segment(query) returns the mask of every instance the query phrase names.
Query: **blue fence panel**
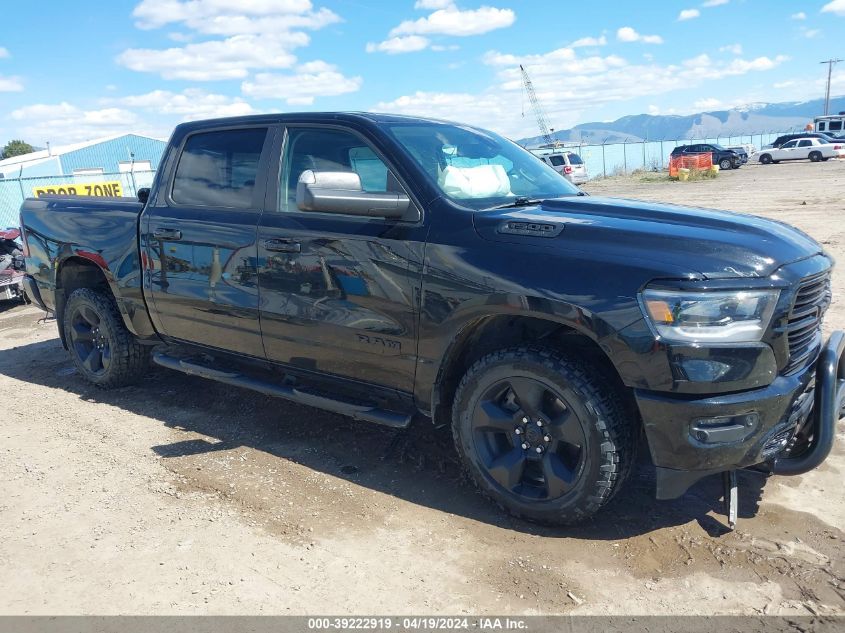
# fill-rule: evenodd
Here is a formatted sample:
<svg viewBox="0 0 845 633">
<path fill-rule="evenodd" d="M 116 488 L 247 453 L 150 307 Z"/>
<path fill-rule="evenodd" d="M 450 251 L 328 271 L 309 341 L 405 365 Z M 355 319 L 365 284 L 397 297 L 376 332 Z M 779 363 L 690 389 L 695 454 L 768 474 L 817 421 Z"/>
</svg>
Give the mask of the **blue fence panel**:
<svg viewBox="0 0 845 633">
<path fill-rule="evenodd" d="M 71 175 L 27 178 L 19 179 L 0 179 L 0 228 L 18 226 L 20 206 L 25 198 L 35 196 L 34 189 L 40 187 L 56 187 L 89 183 L 112 182 L 120 182 L 123 197 L 136 197 L 138 188 L 150 186 L 155 175 L 155 171 L 132 172 L 127 172 L 72 176 Z"/>
</svg>

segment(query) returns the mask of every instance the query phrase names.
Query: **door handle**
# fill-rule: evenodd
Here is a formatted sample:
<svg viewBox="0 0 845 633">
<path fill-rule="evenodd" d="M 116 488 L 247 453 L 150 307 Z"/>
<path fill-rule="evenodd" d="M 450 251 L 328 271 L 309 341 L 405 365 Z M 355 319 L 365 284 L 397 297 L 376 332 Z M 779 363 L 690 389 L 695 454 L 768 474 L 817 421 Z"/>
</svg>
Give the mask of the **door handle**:
<svg viewBox="0 0 845 633">
<path fill-rule="evenodd" d="M 180 230 L 168 228 L 162 228 L 160 227 L 155 229 L 153 234 L 154 238 L 164 241 L 172 241 L 181 240 L 182 236 L 182 232 Z"/>
<path fill-rule="evenodd" d="M 282 239 L 268 239 L 264 241 L 264 248 L 269 251 L 291 253 L 297 253 L 301 252 L 301 244 L 292 240 Z"/>
</svg>

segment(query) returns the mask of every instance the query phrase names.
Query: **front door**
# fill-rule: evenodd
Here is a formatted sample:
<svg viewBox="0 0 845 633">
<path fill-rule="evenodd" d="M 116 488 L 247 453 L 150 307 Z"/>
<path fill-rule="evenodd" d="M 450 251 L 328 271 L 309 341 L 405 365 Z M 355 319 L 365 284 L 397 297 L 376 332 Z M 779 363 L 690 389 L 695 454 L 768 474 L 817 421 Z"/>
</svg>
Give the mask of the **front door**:
<svg viewBox="0 0 845 633">
<path fill-rule="evenodd" d="M 363 189 L 370 192 L 404 191 L 383 160 L 366 141 L 354 132 L 334 127 L 289 127 L 285 136 L 273 212 L 268 209 L 261 217 L 258 233 L 260 305 L 263 340 L 268 359 L 298 368 L 352 379 L 411 394 L 413 389 L 417 330 L 416 317 L 424 243 L 424 225 L 419 221 L 406 221 L 301 211 L 296 204 L 296 185 L 303 170 L 354 171 L 360 176 Z"/>
<path fill-rule="evenodd" d="M 162 188 L 145 210 L 141 224 L 141 236 L 147 294 L 152 298 L 152 315 L 159 331 L 171 338 L 257 357 L 264 357 L 259 324 L 256 233 L 265 193 L 266 167 L 271 143 L 269 129 L 265 126 L 206 131 L 191 134 L 184 141 L 170 186 L 162 179 Z"/>
</svg>

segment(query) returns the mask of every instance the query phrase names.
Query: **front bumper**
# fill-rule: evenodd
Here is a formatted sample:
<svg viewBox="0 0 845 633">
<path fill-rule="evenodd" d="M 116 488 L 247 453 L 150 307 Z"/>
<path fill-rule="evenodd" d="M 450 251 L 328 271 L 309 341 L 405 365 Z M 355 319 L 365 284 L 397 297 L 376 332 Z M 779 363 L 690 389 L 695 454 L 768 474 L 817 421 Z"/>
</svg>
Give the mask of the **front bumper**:
<svg viewBox="0 0 845 633">
<path fill-rule="evenodd" d="M 635 391 L 653 461 L 658 470 L 658 498 L 672 498 L 680 495 L 695 481 L 706 475 L 769 462 L 773 464 L 773 471 L 782 474 L 797 474 L 808 471 L 822 462 L 829 452 L 845 400 L 845 364 L 843 357 L 845 334 L 836 331 L 823 348 L 818 361 L 801 372 L 790 376 L 778 376 L 769 386 L 749 391 L 711 396 L 676 395 L 640 390 Z M 810 436 L 809 446 L 801 454 L 793 456 L 788 453 L 801 429 Z"/>
<path fill-rule="evenodd" d="M 23 292 L 23 281 L 24 277 L 21 273 L 14 275 L 0 275 L 0 300 L 8 300 L 15 299 L 21 296 Z"/>
</svg>

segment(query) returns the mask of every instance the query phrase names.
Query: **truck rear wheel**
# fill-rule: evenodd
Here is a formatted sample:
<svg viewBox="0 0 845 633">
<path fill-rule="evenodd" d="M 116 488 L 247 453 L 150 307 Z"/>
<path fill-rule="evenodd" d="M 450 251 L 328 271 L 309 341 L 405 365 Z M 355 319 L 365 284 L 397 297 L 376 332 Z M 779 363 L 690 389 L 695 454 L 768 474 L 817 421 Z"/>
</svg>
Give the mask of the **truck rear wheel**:
<svg viewBox="0 0 845 633">
<path fill-rule="evenodd" d="M 516 347 L 487 355 L 474 364 L 464 377 L 456 393 L 453 408 L 453 434 L 457 450 L 470 477 L 484 494 L 513 515 L 526 519 L 552 525 L 574 524 L 592 516 L 613 497 L 623 484 L 633 465 L 635 447 L 633 421 L 626 417 L 619 395 L 578 360 L 554 352 L 533 347 Z"/>
<path fill-rule="evenodd" d="M 75 290 L 70 296 L 63 311 L 63 323 L 65 338 L 75 366 L 85 379 L 101 388 L 116 388 L 134 383 L 145 373 L 149 365 L 149 347 L 140 345 L 124 324 L 113 299 L 109 296 L 91 289 L 84 288 Z"/>
</svg>

